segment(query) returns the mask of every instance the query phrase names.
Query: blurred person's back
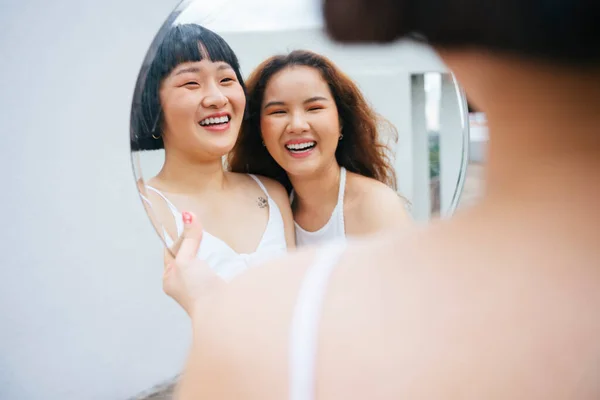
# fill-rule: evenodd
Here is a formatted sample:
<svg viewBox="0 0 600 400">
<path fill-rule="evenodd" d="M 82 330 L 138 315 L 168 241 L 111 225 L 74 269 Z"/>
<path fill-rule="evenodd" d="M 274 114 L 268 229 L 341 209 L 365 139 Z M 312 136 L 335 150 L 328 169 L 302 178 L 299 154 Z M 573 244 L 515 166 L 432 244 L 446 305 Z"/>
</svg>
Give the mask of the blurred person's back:
<svg viewBox="0 0 600 400">
<path fill-rule="evenodd" d="M 600 33 L 600 8 L 599 3 L 563 1 L 546 2 L 408 1 L 325 0 L 325 15 L 330 33 L 340 40 L 388 41 L 415 30 L 428 38 L 464 87 L 471 103 L 487 115 L 490 139 L 484 196 L 479 205 L 416 231 L 389 234 L 350 244 L 335 263 L 320 310 L 317 346 L 308 350 L 315 352 L 315 397 L 321 399 L 387 398 L 504 399 L 600 399 L 600 48 L 591 37 Z M 289 397 L 293 369 L 312 366 L 290 363 L 290 322 L 296 318 L 297 297 L 307 271 L 315 262 L 315 251 L 305 251 L 246 274 L 196 314 L 196 340 L 182 392 L 184 398 L 211 397 L 257 399 Z"/>
</svg>

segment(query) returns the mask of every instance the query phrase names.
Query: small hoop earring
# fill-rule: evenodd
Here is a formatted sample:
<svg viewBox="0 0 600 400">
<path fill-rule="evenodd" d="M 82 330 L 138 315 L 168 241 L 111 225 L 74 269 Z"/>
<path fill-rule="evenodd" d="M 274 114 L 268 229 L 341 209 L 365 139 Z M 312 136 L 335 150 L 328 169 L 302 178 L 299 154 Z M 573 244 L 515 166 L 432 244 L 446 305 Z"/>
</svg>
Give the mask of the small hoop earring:
<svg viewBox="0 0 600 400">
<path fill-rule="evenodd" d="M 160 138 L 160 134 L 157 138 L 153 133 L 152 136 L 155 140 L 161 139 Z"/>
<path fill-rule="evenodd" d="M 343 137 L 343 134 L 340 134 L 339 139 L 339 141 L 341 141 Z"/>
<path fill-rule="evenodd" d="M 262 144 L 263 145 L 261 146 L 266 147 L 266 145 L 263 139 Z"/>
</svg>

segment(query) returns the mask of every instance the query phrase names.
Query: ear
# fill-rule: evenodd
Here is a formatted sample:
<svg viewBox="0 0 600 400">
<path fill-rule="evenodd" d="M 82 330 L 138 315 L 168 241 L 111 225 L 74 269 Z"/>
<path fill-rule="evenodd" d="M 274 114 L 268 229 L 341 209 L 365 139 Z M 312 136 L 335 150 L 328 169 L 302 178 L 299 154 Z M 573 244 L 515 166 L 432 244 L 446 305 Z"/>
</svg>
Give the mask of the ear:
<svg viewBox="0 0 600 400">
<path fill-rule="evenodd" d="M 410 32 L 411 26 L 410 4 L 416 0 L 323 0 L 323 12 L 327 33 L 335 40 L 341 42 L 389 42 Z"/>
</svg>

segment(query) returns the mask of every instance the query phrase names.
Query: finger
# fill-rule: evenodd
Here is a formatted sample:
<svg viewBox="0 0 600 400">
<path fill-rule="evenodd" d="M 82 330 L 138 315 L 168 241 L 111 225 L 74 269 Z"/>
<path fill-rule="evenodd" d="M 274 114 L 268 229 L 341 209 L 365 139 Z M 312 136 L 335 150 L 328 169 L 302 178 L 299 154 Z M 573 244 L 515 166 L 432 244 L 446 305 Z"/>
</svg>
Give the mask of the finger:
<svg viewBox="0 0 600 400">
<path fill-rule="evenodd" d="M 185 263 L 194 260 L 197 256 L 201 241 L 203 232 L 202 227 L 197 217 L 192 212 L 182 212 L 182 217 L 184 224 L 184 228 L 178 248 L 175 254 L 177 263 Z"/>
<path fill-rule="evenodd" d="M 174 258 L 178 252 L 184 237 L 183 232 L 174 242 L 171 247 L 167 249 L 167 253 L 168 251 L 173 259 Z"/>
<path fill-rule="evenodd" d="M 173 262 L 166 263 L 165 266 L 163 273 L 163 279 L 165 279 L 173 270 L 175 265 L 175 261 L 171 261 Z"/>
<path fill-rule="evenodd" d="M 169 264 L 174 262 L 176 260 L 168 249 L 164 249 L 164 267 L 166 268 Z"/>
<path fill-rule="evenodd" d="M 169 249 L 169 250 L 174 258 L 177 254 L 185 237 L 185 232 L 186 220 L 190 220 L 192 224 L 193 223 L 197 222 L 199 225 L 199 221 L 193 213 L 189 212 L 183 212 L 182 215 L 182 219 L 184 222 L 184 231 L 177 239 Z M 200 226 L 200 233 L 202 230 Z"/>
</svg>

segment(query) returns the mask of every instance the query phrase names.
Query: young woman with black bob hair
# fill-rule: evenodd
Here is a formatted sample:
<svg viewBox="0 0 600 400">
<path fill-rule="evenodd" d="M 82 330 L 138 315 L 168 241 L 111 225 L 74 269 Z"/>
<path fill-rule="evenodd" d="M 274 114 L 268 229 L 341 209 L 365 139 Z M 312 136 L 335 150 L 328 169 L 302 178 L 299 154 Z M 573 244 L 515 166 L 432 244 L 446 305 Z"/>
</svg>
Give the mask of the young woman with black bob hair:
<svg viewBox="0 0 600 400">
<path fill-rule="evenodd" d="M 147 193 L 144 200 L 161 223 L 166 243 L 171 247 L 183 230 L 182 217 L 189 218 L 189 214 L 180 211 L 194 212 L 202 222 L 204 228 L 202 244 L 197 254 L 223 279 L 231 279 L 251 265 L 285 252 L 287 248 L 295 246 L 292 215 L 285 189 L 274 180 L 249 174 L 228 172 L 223 167 L 223 157 L 234 147 L 246 109 L 245 87 L 236 55 L 226 42 L 217 34 L 196 24 L 170 26 L 161 42 L 142 80 L 141 98 L 132 109 L 132 151 L 164 149 L 165 161 L 159 173 L 148 181 L 142 191 Z"/>
</svg>

